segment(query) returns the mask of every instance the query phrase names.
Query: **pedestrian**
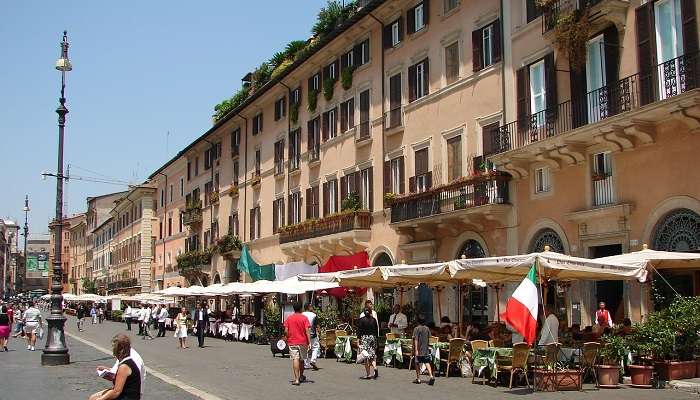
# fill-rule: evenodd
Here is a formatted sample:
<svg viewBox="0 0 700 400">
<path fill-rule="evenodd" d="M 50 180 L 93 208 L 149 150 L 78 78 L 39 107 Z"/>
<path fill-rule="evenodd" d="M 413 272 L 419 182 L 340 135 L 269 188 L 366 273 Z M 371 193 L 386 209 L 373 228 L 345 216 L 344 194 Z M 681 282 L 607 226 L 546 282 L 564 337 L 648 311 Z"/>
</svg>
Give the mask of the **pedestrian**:
<svg viewBox="0 0 700 400">
<path fill-rule="evenodd" d="M 363 317 L 358 320 L 357 325 L 357 335 L 359 339 L 358 358 L 358 363 L 363 362 L 365 367 L 365 375 L 362 379 L 378 379 L 378 372 L 375 367 L 373 371 L 373 362 L 376 358 L 378 323 L 376 319 L 372 315 L 372 311 L 368 308 L 365 309 Z"/>
<path fill-rule="evenodd" d="M 76 311 L 77 322 L 76 322 L 79 333 L 83 331 L 84 318 L 85 318 L 86 311 L 85 306 L 81 303 L 80 303 Z"/>
<path fill-rule="evenodd" d="M 319 330 L 317 323 L 317 316 L 313 309 L 313 305 L 310 303 L 306 303 L 305 310 L 302 314 L 309 320 L 310 326 L 310 346 L 309 351 L 305 358 L 305 364 L 304 362 L 305 369 L 313 369 L 314 371 L 318 370 L 316 363 L 318 357 L 320 353 Z"/>
<path fill-rule="evenodd" d="M 16 324 L 15 329 L 15 333 L 12 338 L 16 338 L 19 336 L 25 336 L 24 329 L 24 325 L 23 316 L 25 309 L 25 305 L 20 303 L 14 312 L 13 318 Z"/>
<path fill-rule="evenodd" d="M 199 307 L 195 312 L 194 321 L 195 319 L 195 326 L 198 339 L 198 347 L 203 348 L 204 346 L 204 340 L 209 323 L 209 319 L 208 310 L 206 307 L 206 303 L 202 302 Z"/>
<path fill-rule="evenodd" d="M 144 334 L 144 328 L 143 323 L 146 312 L 145 304 L 141 304 L 141 308 L 138 311 L 137 319 L 138 321 L 139 327 L 139 331 L 138 335 L 141 336 Z"/>
<path fill-rule="evenodd" d="M 117 334 L 112 340 L 112 346 L 113 354 L 117 359 L 119 365 L 113 379 L 113 387 L 93 394 L 89 398 L 89 400 L 115 399 L 132 400 L 140 400 L 141 396 L 141 387 L 142 381 L 140 368 L 131 356 L 131 347 L 129 338 L 123 334 Z M 102 369 L 98 369 L 98 374 L 101 370 Z"/>
<path fill-rule="evenodd" d="M 124 320 L 126 324 L 127 331 L 131 331 L 131 327 L 132 317 L 131 318 L 132 312 L 132 308 L 128 303 L 123 313 Z"/>
<path fill-rule="evenodd" d="M 435 381 L 432 370 L 431 363 L 431 358 L 429 348 L 429 339 L 431 335 L 430 329 L 425 324 L 425 318 L 422 314 L 417 319 L 418 326 L 415 327 L 413 333 L 413 355 L 415 358 L 415 364 L 416 379 L 412 382 L 416 384 L 421 384 L 420 375 L 422 366 L 425 366 L 428 372 L 430 378 L 427 385 L 434 385 Z"/>
<path fill-rule="evenodd" d="M 11 327 L 11 323 L 10 314 L 8 314 L 8 308 L 5 304 L 0 307 L 0 345 L 5 352 L 7 352 L 8 348 L 7 346 L 9 338 Z"/>
<path fill-rule="evenodd" d="M 149 326 L 151 322 L 152 316 L 152 310 L 151 306 L 146 306 L 144 309 L 144 313 L 142 322 L 143 328 L 143 334 L 142 339 L 146 339 L 147 338 L 151 340 L 154 338 L 150 335 Z"/>
<path fill-rule="evenodd" d="M 158 333 L 157 337 L 165 337 L 165 331 L 166 333 L 165 326 L 166 320 L 168 316 L 168 311 L 166 305 L 162 304 L 158 312 L 158 316 L 157 320 L 158 324 Z"/>
<path fill-rule="evenodd" d="M 43 322 L 40 309 L 36 308 L 36 303 L 32 303 L 26 310 L 23 317 L 24 319 L 24 330 L 27 337 L 27 350 L 34 351 L 37 337 L 37 335 L 42 328 L 43 330 Z"/>
<path fill-rule="evenodd" d="M 101 306 L 99 306 L 97 310 L 97 312 L 99 324 L 102 324 L 104 317 L 104 308 Z"/>
<path fill-rule="evenodd" d="M 92 324 L 96 324 L 97 322 L 97 310 L 95 304 L 93 303 L 90 310 L 90 317 L 91 315 Z"/>
<path fill-rule="evenodd" d="M 188 318 L 188 312 L 186 308 L 182 307 L 180 312 L 176 317 L 175 322 L 176 326 L 175 337 L 177 337 L 179 341 L 180 349 L 184 349 L 188 348 L 186 341 L 188 334 L 187 322 Z"/>
<path fill-rule="evenodd" d="M 613 324 L 610 312 L 606 308 L 606 303 L 602 301 L 599 304 L 599 308 L 595 314 L 595 323 L 600 327 L 601 331 L 607 328 L 612 328 Z"/>
<path fill-rule="evenodd" d="M 376 312 L 373 307 L 373 303 L 372 300 L 368 299 L 365 302 L 365 307 L 358 317 L 358 319 L 363 317 L 364 315 L 364 310 L 369 309 L 371 313 L 373 318 L 378 321 L 379 321 L 378 316 Z M 378 377 L 378 371 L 376 361 L 376 357 L 372 362 L 372 367 L 377 375 Z M 377 330 L 376 335 L 378 338 L 379 334 L 379 329 L 377 326 Z"/>
<path fill-rule="evenodd" d="M 294 380 L 292 384 L 297 386 L 306 380 L 304 373 L 304 363 L 303 358 L 308 352 L 308 346 L 311 341 L 310 334 L 310 326 L 309 319 L 302 314 L 302 308 L 301 303 L 295 302 L 293 305 L 294 313 L 287 318 L 284 323 L 285 331 L 285 337 L 289 350 L 289 356 L 292 361 L 292 365 Z"/>
</svg>

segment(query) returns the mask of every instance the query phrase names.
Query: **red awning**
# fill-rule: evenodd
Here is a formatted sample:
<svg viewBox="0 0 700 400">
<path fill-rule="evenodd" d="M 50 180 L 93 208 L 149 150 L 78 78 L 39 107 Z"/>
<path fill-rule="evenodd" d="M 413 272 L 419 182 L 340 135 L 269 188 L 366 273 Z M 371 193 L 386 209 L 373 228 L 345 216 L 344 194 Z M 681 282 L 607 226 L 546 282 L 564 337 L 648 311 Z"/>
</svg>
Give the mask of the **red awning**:
<svg viewBox="0 0 700 400">
<path fill-rule="evenodd" d="M 332 256 L 319 268 L 319 272 L 334 272 L 346 270 L 350 270 L 356 268 L 365 268 L 370 266 L 367 252 L 363 251 L 350 255 L 342 256 L 336 255 Z M 341 298 L 347 296 L 347 288 L 340 287 L 327 290 L 328 295 Z M 366 289 L 359 289 L 354 292 L 359 295 L 365 294 Z"/>
</svg>

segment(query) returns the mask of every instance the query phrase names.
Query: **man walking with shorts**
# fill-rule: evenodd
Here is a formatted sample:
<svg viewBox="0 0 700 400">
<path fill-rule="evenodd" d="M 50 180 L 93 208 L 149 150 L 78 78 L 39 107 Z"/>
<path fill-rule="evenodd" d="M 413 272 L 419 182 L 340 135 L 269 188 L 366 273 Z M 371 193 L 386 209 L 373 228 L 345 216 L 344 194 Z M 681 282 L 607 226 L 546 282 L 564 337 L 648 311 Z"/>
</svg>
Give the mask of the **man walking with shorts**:
<svg viewBox="0 0 700 400">
<path fill-rule="evenodd" d="M 39 331 L 43 326 L 43 323 L 40 310 L 36 307 L 36 303 L 32 303 L 29 308 L 25 311 L 23 316 L 24 322 L 24 330 L 27 337 L 27 350 L 34 351 L 36 343 L 37 335 Z"/>
<path fill-rule="evenodd" d="M 413 351 L 415 359 L 415 363 L 416 379 L 412 382 L 417 384 L 421 383 L 420 379 L 421 367 L 425 366 L 429 375 L 428 385 L 434 385 L 435 380 L 431 366 L 431 357 L 429 349 L 429 339 L 431 335 L 430 329 L 425 324 L 425 317 L 421 314 L 417 319 L 418 326 L 414 328 L 413 335 Z"/>
<path fill-rule="evenodd" d="M 308 318 L 302 314 L 302 304 L 297 302 L 293 306 L 294 312 L 284 323 L 286 340 L 289 347 L 289 355 L 292 362 L 294 380 L 292 384 L 296 386 L 305 381 L 304 370 L 304 362 L 308 353 L 308 347 L 311 342 L 310 331 L 310 323 Z"/>
</svg>

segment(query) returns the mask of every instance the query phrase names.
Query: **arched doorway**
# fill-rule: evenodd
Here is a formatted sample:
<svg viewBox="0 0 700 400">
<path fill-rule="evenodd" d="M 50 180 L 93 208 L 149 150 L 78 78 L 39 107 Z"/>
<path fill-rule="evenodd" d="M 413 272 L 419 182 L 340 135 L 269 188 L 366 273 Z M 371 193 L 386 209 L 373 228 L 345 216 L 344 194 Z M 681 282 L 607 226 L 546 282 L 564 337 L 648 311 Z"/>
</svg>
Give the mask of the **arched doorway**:
<svg viewBox="0 0 700 400">
<path fill-rule="evenodd" d="M 652 244 L 653 250 L 670 251 L 692 251 L 696 252 L 700 251 L 700 214 L 684 207 L 670 212 L 660 219 L 654 229 Z M 666 308 L 673 300 L 676 292 L 682 296 L 693 296 L 698 294 L 698 289 L 694 287 L 695 278 L 692 271 L 676 271 L 662 270 L 661 273 L 664 279 L 660 279 L 655 273 L 653 280 L 653 296 L 656 309 Z"/>
<path fill-rule="evenodd" d="M 480 258 L 485 257 L 485 252 L 483 248 L 479 242 L 473 239 L 469 239 L 461 246 L 455 258 L 461 258 L 463 254 L 467 258 Z"/>
<path fill-rule="evenodd" d="M 565 250 L 563 242 L 559 235 L 552 229 L 546 228 L 539 231 L 534 237 L 531 243 L 530 248 L 530 252 L 544 252 L 545 246 L 549 246 L 550 250 L 559 253 L 565 253 Z"/>
<path fill-rule="evenodd" d="M 386 253 L 382 252 L 374 259 L 373 266 L 389 266 L 393 265 L 393 263 L 391 257 Z"/>
<path fill-rule="evenodd" d="M 219 284 L 221 283 L 221 279 L 219 274 L 217 273 L 215 276 L 213 283 L 215 284 Z"/>
<path fill-rule="evenodd" d="M 463 320 L 469 323 L 474 323 L 487 324 L 488 320 L 487 306 L 488 304 L 488 292 L 484 286 L 471 285 L 467 287 L 467 293 L 464 293 L 464 297 Z M 457 258 L 464 256 L 467 258 L 481 258 L 486 256 L 484 249 L 478 241 L 473 239 L 468 239 L 460 248 L 456 257 Z"/>
</svg>

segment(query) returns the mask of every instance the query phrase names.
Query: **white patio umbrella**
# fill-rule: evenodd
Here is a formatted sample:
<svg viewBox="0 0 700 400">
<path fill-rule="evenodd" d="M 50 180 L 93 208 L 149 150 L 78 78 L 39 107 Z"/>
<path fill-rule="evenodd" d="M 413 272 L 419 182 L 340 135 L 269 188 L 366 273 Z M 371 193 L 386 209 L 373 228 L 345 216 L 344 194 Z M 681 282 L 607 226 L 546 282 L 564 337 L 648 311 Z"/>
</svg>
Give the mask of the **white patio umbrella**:
<svg viewBox="0 0 700 400">
<path fill-rule="evenodd" d="M 643 250 L 624 254 L 599 258 L 593 260 L 599 262 L 607 262 L 624 264 L 649 269 L 652 267 L 656 269 L 673 269 L 700 268 L 700 254 L 696 253 L 674 252 L 651 250 L 644 244 Z"/>
</svg>

